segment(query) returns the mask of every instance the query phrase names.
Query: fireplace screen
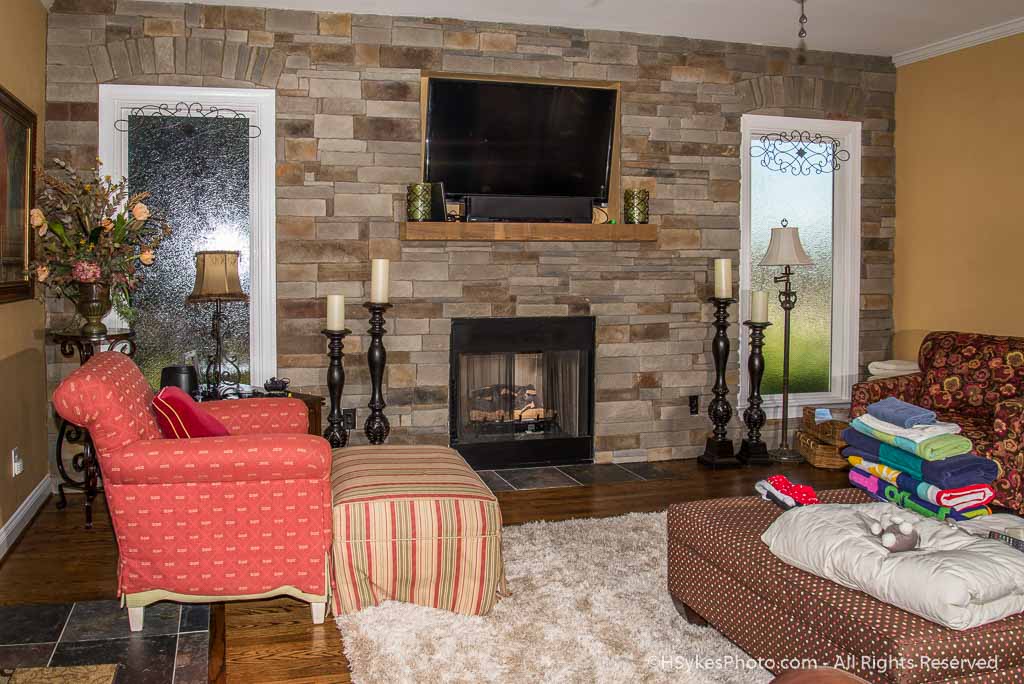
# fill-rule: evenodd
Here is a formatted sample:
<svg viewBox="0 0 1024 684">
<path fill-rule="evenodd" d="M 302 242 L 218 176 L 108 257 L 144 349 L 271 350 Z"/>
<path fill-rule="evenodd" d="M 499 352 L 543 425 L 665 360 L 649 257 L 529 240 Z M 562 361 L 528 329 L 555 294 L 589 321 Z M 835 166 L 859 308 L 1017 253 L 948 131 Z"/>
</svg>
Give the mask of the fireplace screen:
<svg viewBox="0 0 1024 684">
<path fill-rule="evenodd" d="M 464 353 L 459 355 L 459 394 L 464 400 L 460 403 L 459 430 L 462 443 L 514 438 L 527 439 L 540 436 L 580 436 L 581 403 L 586 406 L 587 396 L 581 396 L 581 386 L 587 388 L 589 383 L 580 381 L 589 373 L 587 355 L 578 350 L 531 353 Z"/>
<path fill-rule="evenodd" d="M 503 468 L 558 463 L 579 463 L 593 460 L 595 318 L 575 317 L 453 318 L 450 357 L 450 442 L 474 468 Z"/>
</svg>

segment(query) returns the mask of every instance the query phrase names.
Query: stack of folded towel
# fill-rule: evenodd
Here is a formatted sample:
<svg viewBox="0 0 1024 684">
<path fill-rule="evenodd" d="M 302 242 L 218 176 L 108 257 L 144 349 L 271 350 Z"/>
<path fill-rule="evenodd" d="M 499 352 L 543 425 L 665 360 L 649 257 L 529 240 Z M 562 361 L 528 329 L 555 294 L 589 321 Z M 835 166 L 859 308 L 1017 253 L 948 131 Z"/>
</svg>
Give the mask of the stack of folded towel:
<svg viewBox="0 0 1024 684">
<path fill-rule="evenodd" d="M 888 501 L 933 518 L 962 520 L 990 514 L 991 510 L 986 506 L 996 495 L 991 485 L 999 473 L 996 463 L 972 453 L 973 445 L 961 432 L 959 425 L 937 421 L 934 412 L 893 398 L 888 398 L 868 406 L 867 413 L 854 420 L 841 436 L 849 444 L 842 452 L 852 466 L 849 477 L 852 484 L 880 500 Z"/>
<path fill-rule="evenodd" d="M 883 379 L 916 373 L 920 371 L 917 361 L 903 360 L 888 360 L 886 361 L 875 361 L 868 364 L 869 380 Z"/>
</svg>

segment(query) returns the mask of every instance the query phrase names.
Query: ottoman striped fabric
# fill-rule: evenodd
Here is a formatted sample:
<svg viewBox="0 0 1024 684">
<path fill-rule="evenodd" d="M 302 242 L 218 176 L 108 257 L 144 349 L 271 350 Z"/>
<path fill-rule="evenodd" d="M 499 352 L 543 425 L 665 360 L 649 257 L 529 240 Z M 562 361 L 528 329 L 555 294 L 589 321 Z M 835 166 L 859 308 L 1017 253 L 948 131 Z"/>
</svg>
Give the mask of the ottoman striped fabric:
<svg viewBox="0 0 1024 684">
<path fill-rule="evenodd" d="M 332 467 L 334 600 L 335 614 L 350 613 L 391 599 L 472 615 L 486 615 L 506 588 L 501 549 L 501 512 L 495 496 L 455 450 L 439 446 L 361 446 L 334 450 Z"/>
</svg>

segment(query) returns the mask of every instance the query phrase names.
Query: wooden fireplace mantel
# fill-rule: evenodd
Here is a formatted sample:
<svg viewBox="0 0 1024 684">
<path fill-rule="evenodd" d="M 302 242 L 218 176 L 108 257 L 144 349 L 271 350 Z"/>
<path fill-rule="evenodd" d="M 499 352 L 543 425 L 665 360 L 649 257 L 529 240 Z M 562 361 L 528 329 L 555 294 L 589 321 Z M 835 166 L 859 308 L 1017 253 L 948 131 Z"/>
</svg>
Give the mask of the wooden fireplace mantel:
<svg viewBox="0 0 1024 684">
<path fill-rule="evenodd" d="M 657 241 L 657 226 L 650 224 L 595 224 L 551 223 L 467 222 L 410 222 L 402 223 L 401 236 L 404 240 L 457 241 L 650 241 Z"/>
</svg>

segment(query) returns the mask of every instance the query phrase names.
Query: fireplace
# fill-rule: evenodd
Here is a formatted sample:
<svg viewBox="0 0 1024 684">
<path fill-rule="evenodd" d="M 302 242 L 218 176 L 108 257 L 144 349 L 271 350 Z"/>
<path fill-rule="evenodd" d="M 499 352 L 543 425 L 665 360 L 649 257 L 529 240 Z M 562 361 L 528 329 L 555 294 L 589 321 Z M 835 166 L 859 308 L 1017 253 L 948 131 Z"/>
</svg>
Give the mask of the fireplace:
<svg viewBox="0 0 1024 684">
<path fill-rule="evenodd" d="M 595 318 L 591 317 L 453 318 L 452 322 L 450 362 L 450 444 L 476 469 L 590 462 L 593 458 Z"/>
</svg>

